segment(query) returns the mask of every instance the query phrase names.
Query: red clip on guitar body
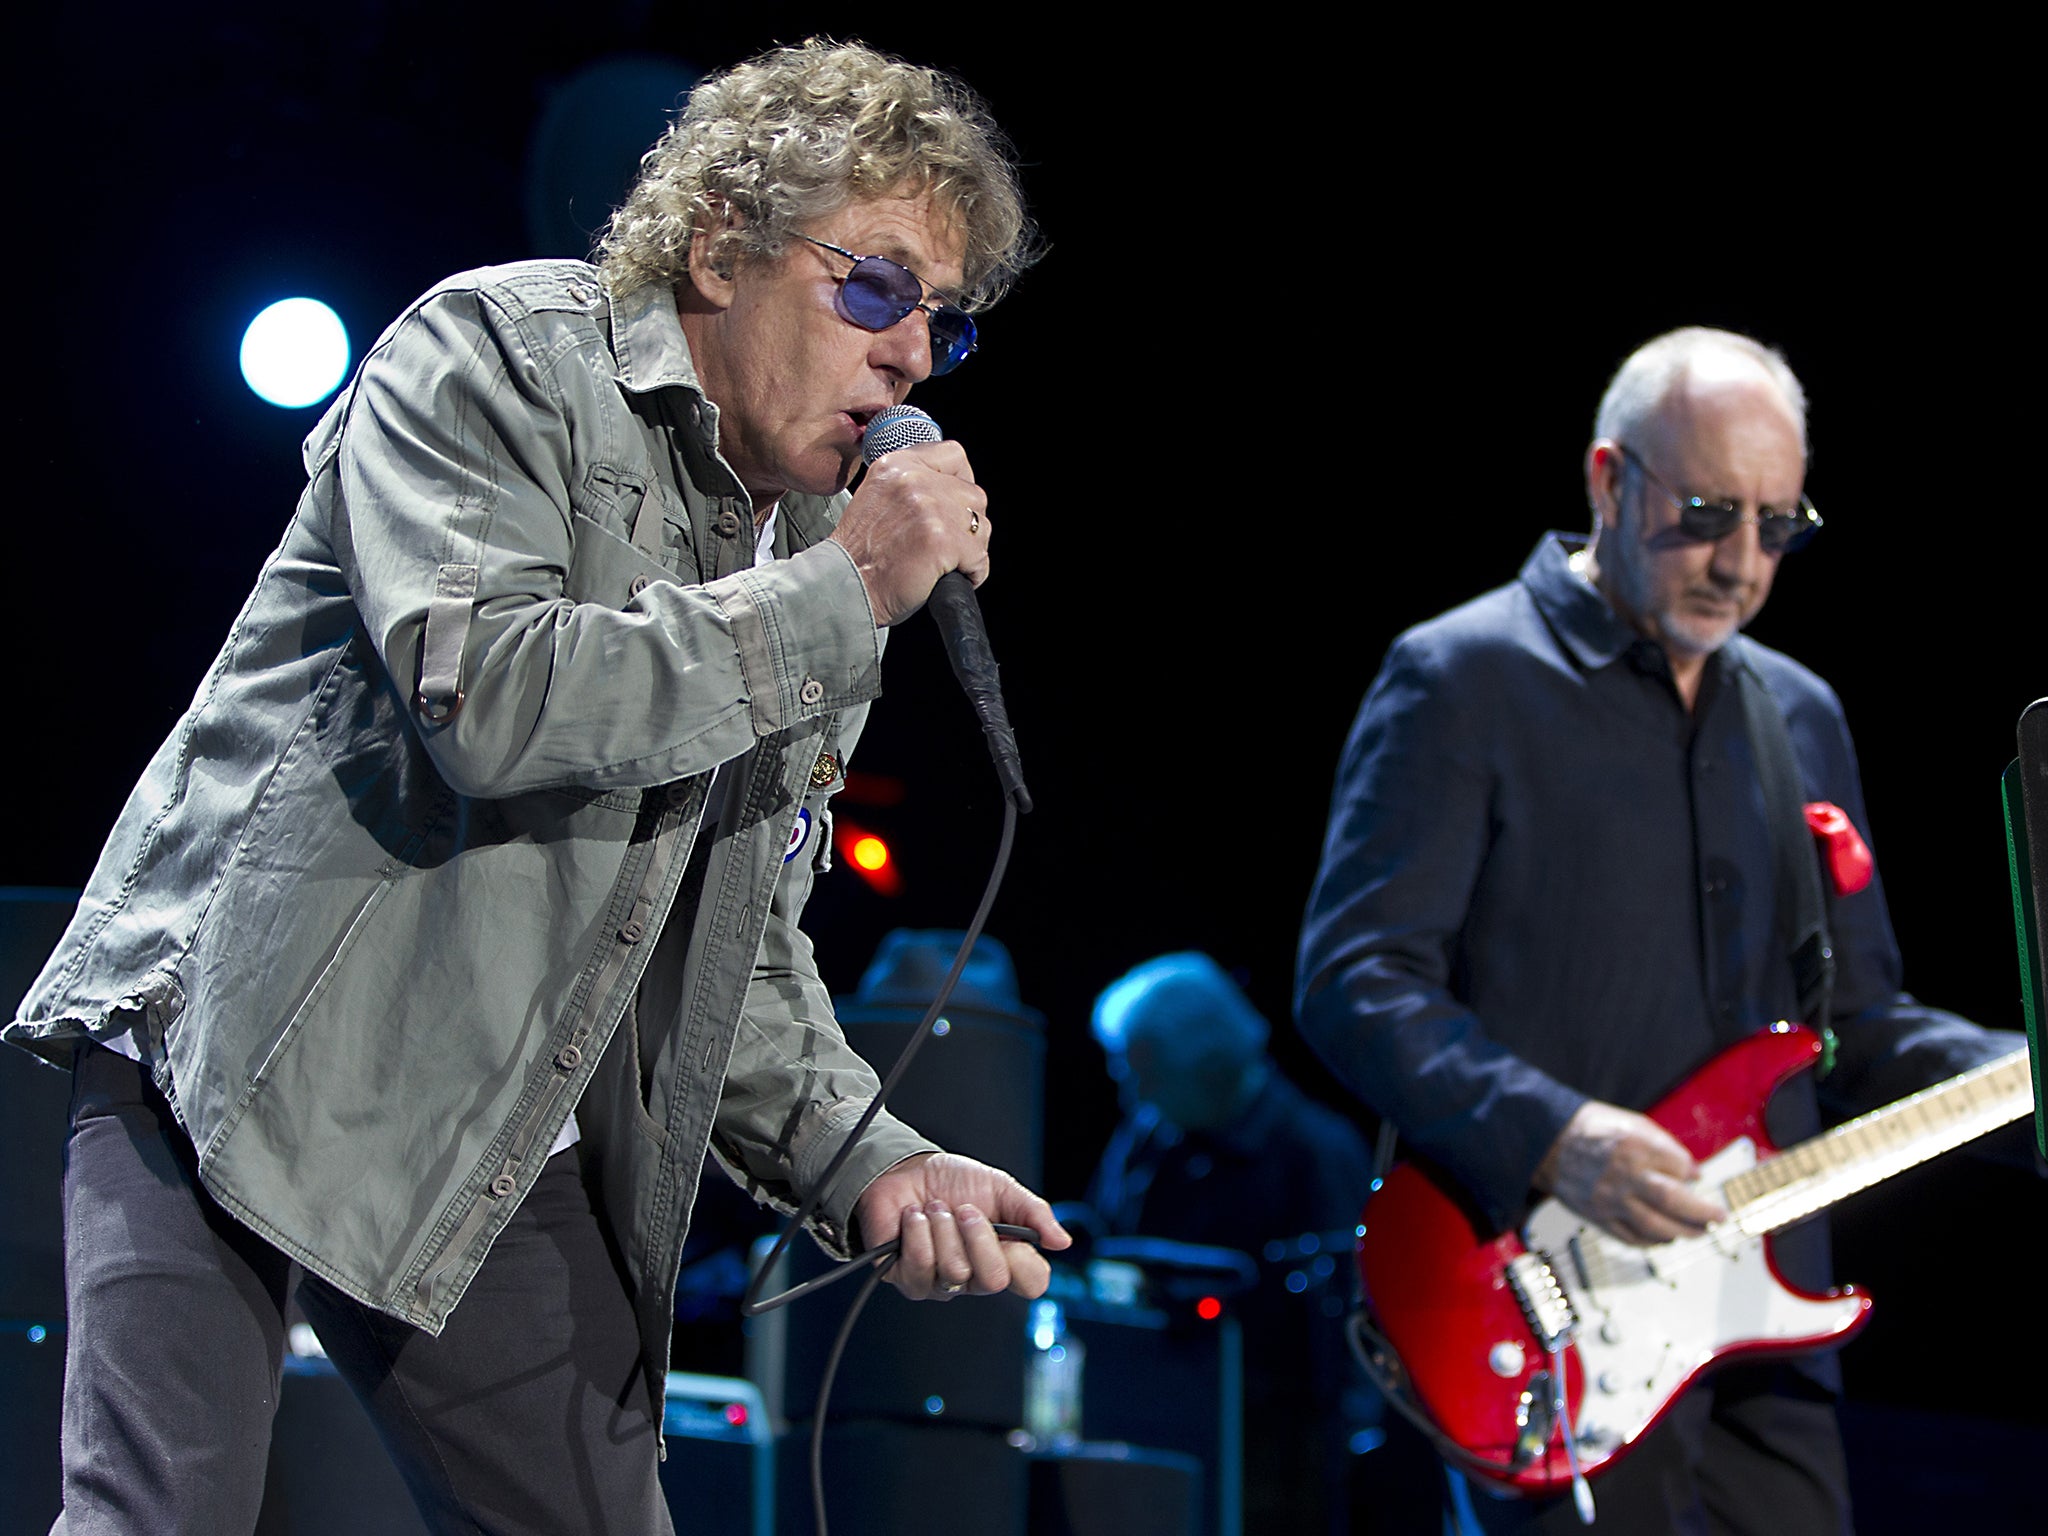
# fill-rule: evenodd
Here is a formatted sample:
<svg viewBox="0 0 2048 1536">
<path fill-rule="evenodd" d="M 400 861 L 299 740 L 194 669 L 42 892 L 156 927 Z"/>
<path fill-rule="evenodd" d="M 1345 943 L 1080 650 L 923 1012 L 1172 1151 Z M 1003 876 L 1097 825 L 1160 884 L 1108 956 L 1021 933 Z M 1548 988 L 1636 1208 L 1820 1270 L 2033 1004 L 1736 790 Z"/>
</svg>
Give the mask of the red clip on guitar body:
<svg viewBox="0 0 2048 1536">
<path fill-rule="evenodd" d="M 1872 880 L 1873 860 L 1869 848 L 1845 813 L 1836 805 L 1825 801 L 1808 803 L 1804 808 L 1806 822 L 1820 844 L 1835 893 L 1843 897 L 1863 890 Z"/>
</svg>

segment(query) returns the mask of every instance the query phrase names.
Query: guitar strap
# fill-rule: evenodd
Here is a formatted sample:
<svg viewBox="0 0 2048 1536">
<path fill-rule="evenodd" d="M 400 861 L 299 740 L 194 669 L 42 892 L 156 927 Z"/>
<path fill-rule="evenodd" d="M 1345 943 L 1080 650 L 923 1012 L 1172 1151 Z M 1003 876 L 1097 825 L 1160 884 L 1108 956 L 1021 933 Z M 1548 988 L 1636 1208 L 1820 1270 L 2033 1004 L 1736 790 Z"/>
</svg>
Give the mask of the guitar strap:
<svg viewBox="0 0 2048 1536">
<path fill-rule="evenodd" d="M 1835 966 L 1828 924 L 1827 893 L 1805 816 L 1802 782 L 1784 715 L 1746 656 L 1735 671 L 1748 734 L 1756 760 L 1773 860 L 1776 930 L 1793 975 L 1800 1015 L 1826 1042 L 1822 1073 L 1832 1065 L 1834 1039 L 1829 1025 Z"/>
</svg>

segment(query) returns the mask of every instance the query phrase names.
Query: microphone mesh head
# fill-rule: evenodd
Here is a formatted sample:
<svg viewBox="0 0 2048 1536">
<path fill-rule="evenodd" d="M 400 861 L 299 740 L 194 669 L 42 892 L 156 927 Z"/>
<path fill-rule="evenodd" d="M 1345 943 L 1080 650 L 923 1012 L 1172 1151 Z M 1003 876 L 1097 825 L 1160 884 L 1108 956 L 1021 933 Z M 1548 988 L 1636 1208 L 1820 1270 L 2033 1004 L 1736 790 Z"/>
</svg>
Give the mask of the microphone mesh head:
<svg viewBox="0 0 2048 1536">
<path fill-rule="evenodd" d="M 865 463 L 871 463 L 900 447 L 941 441 L 944 435 L 935 420 L 921 409 L 907 405 L 896 405 L 883 410 L 870 420 L 862 439 L 862 455 Z"/>
</svg>

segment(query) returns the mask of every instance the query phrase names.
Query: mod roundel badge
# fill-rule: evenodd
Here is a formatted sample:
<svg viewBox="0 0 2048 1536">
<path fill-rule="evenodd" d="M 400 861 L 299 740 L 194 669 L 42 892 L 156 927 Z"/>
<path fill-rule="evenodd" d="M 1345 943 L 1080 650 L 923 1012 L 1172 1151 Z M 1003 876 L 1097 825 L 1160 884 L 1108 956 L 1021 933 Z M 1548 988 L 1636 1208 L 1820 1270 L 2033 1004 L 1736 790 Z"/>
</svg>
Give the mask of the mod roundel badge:
<svg viewBox="0 0 2048 1536">
<path fill-rule="evenodd" d="M 783 862 L 786 863 L 794 859 L 807 843 L 812 829 L 812 813 L 808 807 L 800 807 L 794 824 L 793 824 Z"/>
</svg>

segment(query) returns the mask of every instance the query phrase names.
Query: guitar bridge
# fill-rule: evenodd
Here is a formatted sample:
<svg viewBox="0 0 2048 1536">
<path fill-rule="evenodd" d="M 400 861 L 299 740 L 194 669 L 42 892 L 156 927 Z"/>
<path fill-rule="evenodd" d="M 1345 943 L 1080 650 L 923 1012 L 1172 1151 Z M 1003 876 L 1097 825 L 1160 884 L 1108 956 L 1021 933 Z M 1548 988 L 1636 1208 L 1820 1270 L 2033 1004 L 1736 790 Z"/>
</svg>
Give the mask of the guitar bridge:
<svg viewBox="0 0 2048 1536">
<path fill-rule="evenodd" d="M 1577 1314 L 1546 1255 L 1524 1251 L 1506 1264 L 1506 1276 L 1527 1322 L 1545 1353 L 1554 1353 L 1575 1336 L 1579 1323 Z"/>
</svg>

